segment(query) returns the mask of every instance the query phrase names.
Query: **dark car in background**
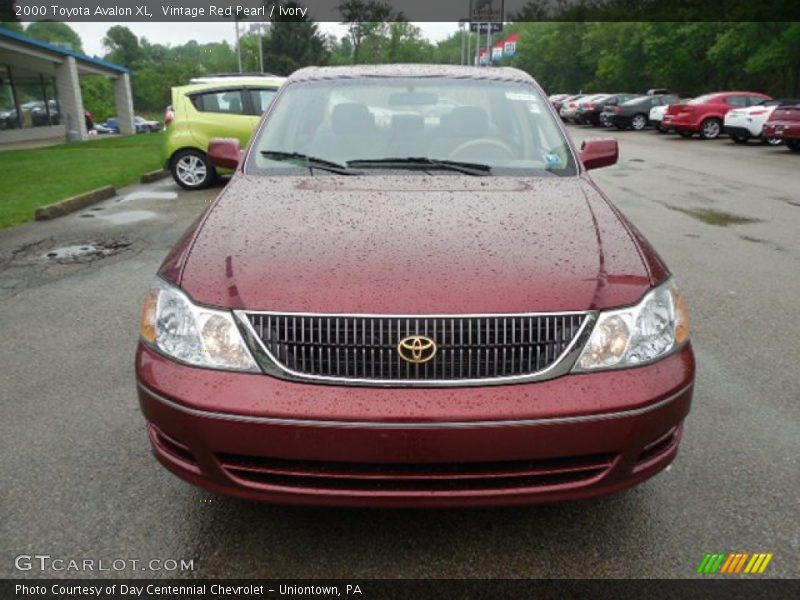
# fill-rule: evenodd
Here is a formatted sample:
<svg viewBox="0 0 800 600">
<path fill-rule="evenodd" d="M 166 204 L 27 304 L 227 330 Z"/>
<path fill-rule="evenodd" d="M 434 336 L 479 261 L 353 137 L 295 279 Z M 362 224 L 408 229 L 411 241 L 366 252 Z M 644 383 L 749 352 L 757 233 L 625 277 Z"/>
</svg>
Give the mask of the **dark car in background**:
<svg viewBox="0 0 800 600">
<path fill-rule="evenodd" d="M 772 97 L 756 92 L 714 92 L 697 97 L 683 104 L 674 104 L 668 108 L 662 120 L 662 127 L 675 130 L 682 136 L 687 138 L 699 133 L 701 139 L 716 139 L 723 132 L 724 118 L 728 111 L 738 108 L 744 108 L 763 103 Z"/>
<path fill-rule="evenodd" d="M 102 134 L 120 134 L 120 126 L 117 117 L 110 117 L 103 123 L 99 124 L 99 129 L 96 123 L 96 129 L 98 129 L 98 132 Z"/>
<path fill-rule="evenodd" d="M 238 139 L 213 139 L 207 151 L 214 165 L 236 169 L 231 180 L 165 259 L 146 297 L 135 363 L 139 398 L 156 459 L 177 476 L 216 493 L 269 502 L 398 507 L 521 504 L 586 498 L 629 488 L 665 469 L 676 456 L 692 398 L 695 370 L 686 303 L 664 262 L 592 180 L 587 170 L 616 163 L 618 150 L 615 140 L 591 140 L 576 149 L 537 83 L 523 70 L 432 65 L 373 65 L 305 68 L 290 76 L 243 154 Z"/>
<path fill-rule="evenodd" d="M 637 94 L 625 93 L 616 93 L 597 98 L 593 98 L 586 102 L 579 104 L 576 119 L 579 123 L 590 125 L 604 125 L 603 116 L 603 111 L 609 107 L 614 107 L 620 104 L 638 96 Z"/>
<path fill-rule="evenodd" d="M 589 124 L 584 121 L 583 116 L 588 106 L 594 107 L 609 95 L 605 93 L 594 94 L 588 95 L 581 99 L 577 104 L 576 109 L 572 118 L 573 122 L 577 124 Z"/>
<path fill-rule="evenodd" d="M 666 104 L 671 104 L 677 101 L 678 97 L 673 94 L 656 94 L 636 97 L 620 104 L 606 112 L 606 119 L 616 128 L 621 130 L 631 128 L 638 131 L 646 128 L 649 122 L 649 114 L 651 109 L 655 106 Z"/>
</svg>

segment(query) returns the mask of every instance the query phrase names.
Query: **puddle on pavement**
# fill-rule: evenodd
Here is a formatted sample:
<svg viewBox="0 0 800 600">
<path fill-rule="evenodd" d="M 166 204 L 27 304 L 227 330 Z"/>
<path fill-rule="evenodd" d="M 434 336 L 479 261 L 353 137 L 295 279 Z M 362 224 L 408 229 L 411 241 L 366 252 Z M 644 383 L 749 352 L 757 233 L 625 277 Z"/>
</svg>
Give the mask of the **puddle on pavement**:
<svg viewBox="0 0 800 600">
<path fill-rule="evenodd" d="M 30 257 L 35 251 L 37 259 L 47 262 L 55 262 L 61 264 L 87 263 L 113 255 L 131 246 L 132 242 L 124 239 L 117 240 L 99 240 L 57 245 L 53 240 L 45 240 L 30 247 L 23 248 L 14 253 L 20 258 Z"/>
<path fill-rule="evenodd" d="M 684 213 L 707 224 L 724 227 L 730 225 L 749 224 L 759 222 L 762 220 L 713 209 L 703 208 L 685 208 L 664 204 L 668 209 Z"/>
<path fill-rule="evenodd" d="M 121 212 L 109 213 L 96 216 L 115 225 L 126 225 L 156 218 L 156 213 L 149 211 L 125 211 Z"/>
<path fill-rule="evenodd" d="M 165 192 L 148 190 L 148 191 L 133 192 L 118 199 L 117 202 L 121 203 L 139 200 L 173 200 L 177 199 L 178 195 L 176 192 Z"/>
</svg>

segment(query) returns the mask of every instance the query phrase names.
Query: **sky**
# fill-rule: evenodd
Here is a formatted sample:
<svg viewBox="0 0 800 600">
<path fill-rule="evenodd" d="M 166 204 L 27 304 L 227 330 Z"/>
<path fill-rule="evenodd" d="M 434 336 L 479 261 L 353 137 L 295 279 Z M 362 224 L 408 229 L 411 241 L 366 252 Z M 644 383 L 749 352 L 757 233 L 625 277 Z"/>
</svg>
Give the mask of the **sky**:
<svg viewBox="0 0 800 600">
<path fill-rule="evenodd" d="M 102 40 L 108 28 L 117 24 L 127 26 L 138 38 L 145 37 L 151 43 L 176 46 L 183 44 L 193 39 L 200 43 L 218 42 L 226 40 L 233 44 L 235 40 L 235 24 L 224 22 L 195 22 L 191 23 L 159 22 L 131 22 L 119 23 L 97 22 L 73 22 L 69 24 L 79 35 L 82 39 L 84 50 L 88 55 L 103 55 L 105 51 L 102 45 Z M 420 27 L 424 35 L 430 40 L 435 42 L 445 38 L 458 30 L 458 24 L 454 22 L 416 22 L 416 26 Z M 332 22 L 322 22 L 318 24 L 322 31 L 340 37 L 347 33 L 343 25 Z M 242 30 L 248 24 L 242 24 Z"/>
</svg>

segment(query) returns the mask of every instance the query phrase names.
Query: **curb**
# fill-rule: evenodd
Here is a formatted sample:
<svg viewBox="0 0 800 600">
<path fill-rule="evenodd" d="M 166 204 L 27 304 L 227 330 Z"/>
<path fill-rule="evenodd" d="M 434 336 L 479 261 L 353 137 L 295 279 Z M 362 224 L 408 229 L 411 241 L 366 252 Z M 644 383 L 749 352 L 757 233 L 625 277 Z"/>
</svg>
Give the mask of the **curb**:
<svg viewBox="0 0 800 600">
<path fill-rule="evenodd" d="M 116 195 L 116 191 L 114 187 L 110 186 L 105 186 L 91 191 L 68 198 L 52 204 L 37 208 L 35 211 L 34 219 L 38 221 L 56 218 L 76 211 L 98 202 L 112 197 Z"/>
<path fill-rule="evenodd" d="M 140 183 L 149 183 L 165 178 L 170 175 L 170 172 L 164 169 L 160 169 L 148 172 L 141 175 L 140 179 Z"/>
</svg>

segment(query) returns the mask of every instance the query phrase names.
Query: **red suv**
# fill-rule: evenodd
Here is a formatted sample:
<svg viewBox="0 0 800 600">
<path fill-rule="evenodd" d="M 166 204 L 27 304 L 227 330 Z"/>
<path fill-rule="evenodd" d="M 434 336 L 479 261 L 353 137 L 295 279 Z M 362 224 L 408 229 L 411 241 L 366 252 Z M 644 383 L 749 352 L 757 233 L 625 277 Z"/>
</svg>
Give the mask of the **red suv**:
<svg viewBox="0 0 800 600">
<path fill-rule="evenodd" d="M 763 136 L 768 140 L 770 137 L 782 140 L 787 147 L 796 152 L 800 152 L 800 105 L 793 106 L 780 106 L 774 110 L 767 121 L 764 126 Z"/>
<path fill-rule="evenodd" d="M 662 126 L 666 129 L 675 129 L 682 137 L 690 137 L 697 132 L 702 139 L 716 139 L 723 130 L 724 116 L 731 109 L 753 106 L 771 98 L 764 94 L 753 92 L 716 92 L 697 97 L 684 104 L 674 104 L 669 106 L 662 121 Z"/>
<path fill-rule="evenodd" d="M 618 152 L 615 140 L 588 141 L 578 153 L 541 88 L 523 71 L 432 65 L 380 65 L 303 69 L 289 77 L 242 155 L 237 139 L 213 140 L 208 151 L 214 165 L 237 169 L 228 184 L 167 257 L 146 298 L 136 362 L 139 398 L 156 458 L 176 475 L 214 492 L 273 502 L 397 506 L 516 504 L 583 498 L 622 490 L 661 472 L 675 458 L 692 397 L 695 368 L 686 304 L 671 274 L 651 246 L 600 190 L 586 170 L 616 163 Z"/>
</svg>

